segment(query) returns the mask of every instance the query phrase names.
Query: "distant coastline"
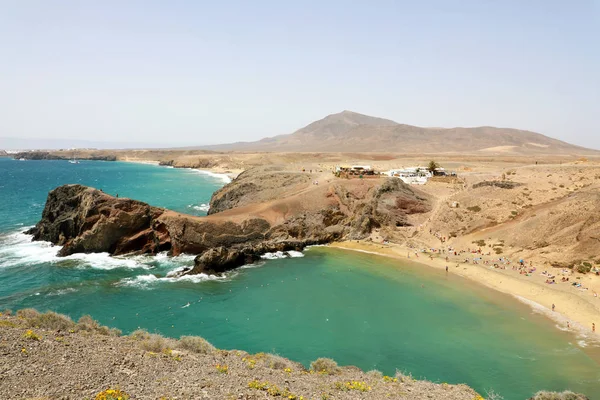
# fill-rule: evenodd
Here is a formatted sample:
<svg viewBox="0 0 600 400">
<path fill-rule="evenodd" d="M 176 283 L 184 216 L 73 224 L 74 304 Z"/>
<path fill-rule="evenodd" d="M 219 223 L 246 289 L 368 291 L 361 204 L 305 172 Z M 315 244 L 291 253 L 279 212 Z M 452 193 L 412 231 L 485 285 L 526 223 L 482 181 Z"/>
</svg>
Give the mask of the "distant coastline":
<svg viewBox="0 0 600 400">
<path fill-rule="evenodd" d="M 117 160 L 119 161 L 131 163 L 143 164 L 161 166 L 171 168 L 186 169 L 196 171 L 200 173 L 220 179 L 226 184 L 229 183 L 239 175 L 243 171 L 227 171 L 222 168 L 214 167 L 216 168 L 205 169 L 182 166 L 182 167 L 166 164 L 160 161 L 156 160 L 133 159 L 127 158 Z"/>
</svg>

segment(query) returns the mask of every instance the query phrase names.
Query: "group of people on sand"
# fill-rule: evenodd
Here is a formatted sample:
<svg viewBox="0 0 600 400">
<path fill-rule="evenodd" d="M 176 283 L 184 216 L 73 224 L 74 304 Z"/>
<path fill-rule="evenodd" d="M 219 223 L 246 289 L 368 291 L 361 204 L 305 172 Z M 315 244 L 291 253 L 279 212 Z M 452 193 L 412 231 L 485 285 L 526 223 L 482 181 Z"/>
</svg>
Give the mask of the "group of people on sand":
<svg viewBox="0 0 600 400">
<path fill-rule="evenodd" d="M 429 253 L 429 258 L 432 259 L 434 254 L 445 255 L 445 259 L 448 264 L 450 255 L 457 257 L 466 254 L 471 255 L 464 258 L 464 264 L 478 264 L 489 265 L 496 269 L 506 269 L 509 265 L 513 271 L 517 271 L 521 275 L 528 276 L 532 276 L 537 270 L 532 261 L 527 262 L 522 259 L 513 263 L 508 257 L 501 257 L 489 259 L 483 259 L 492 255 L 490 252 L 484 253 L 481 248 L 468 248 L 459 250 L 450 246 L 443 246 L 439 248 L 417 249 L 411 246 L 414 250 L 414 255 L 418 258 L 420 253 Z M 559 282 L 566 283 L 581 290 L 588 290 L 581 282 L 572 282 L 570 279 L 573 272 L 571 270 L 563 268 L 560 272 L 561 276 Z M 543 270 L 541 275 L 546 277 L 545 284 L 558 284 L 556 274 Z M 433 236 L 439 239 L 441 243 L 445 243 L 446 237 L 430 229 L 429 233 Z M 592 323 L 592 331 L 595 332 L 595 323 Z M 593 297 L 598 297 L 597 292 L 593 291 Z M 552 303 L 552 312 L 556 306 Z M 448 266 L 446 265 L 446 272 L 448 272 Z M 571 325 L 567 322 L 569 329 Z M 410 251 L 407 256 L 410 258 Z"/>
</svg>

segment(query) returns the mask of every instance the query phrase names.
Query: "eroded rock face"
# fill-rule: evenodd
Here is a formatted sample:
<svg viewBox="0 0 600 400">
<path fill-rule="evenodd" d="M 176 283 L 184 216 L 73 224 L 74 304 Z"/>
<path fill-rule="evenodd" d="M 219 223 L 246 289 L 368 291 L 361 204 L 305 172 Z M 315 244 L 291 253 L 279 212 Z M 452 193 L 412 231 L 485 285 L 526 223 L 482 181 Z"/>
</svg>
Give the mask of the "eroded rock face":
<svg viewBox="0 0 600 400">
<path fill-rule="evenodd" d="M 167 228 L 157 219 L 164 213 L 164 209 L 156 208 L 135 200 L 115 198 L 98 190 L 80 185 L 66 185 L 55 189 L 49 193 L 41 221 L 27 233 L 34 235 L 34 240 L 45 240 L 64 247 L 58 253 L 62 256 L 78 253 L 109 252 L 114 255 L 130 253 L 154 253 L 171 249 L 170 235 Z"/>
<path fill-rule="evenodd" d="M 293 182 L 302 184 L 306 177 L 281 174 L 275 178 L 277 184 L 264 182 L 266 201 L 260 202 L 256 193 L 247 192 L 245 185 L 229 184 L 214 195 L 221 199 L 235 199 L 234 203 L 246 206 L 256 204 L 260 206 L 254 211 L 243 210 L 236 213 L 234 208 L 221 216 L 195 217 L 155 207 L 135 200 L 113 197 L 95 189 L 79 185 L 66 185 L 55 189 L 49 193 L 41 221 L 30 232 L 36 240 L 44 240 L 63 246 L 58 255 L 64 256 L 76 253 L 107 252 L 113 255 L 132 253 L 154 254 L 168 250 L 172 256 L 184 253 L 197 255 L 194 269 L 185 273 L 219 273 L 255 261 L 265 252 L 301 250 L 308 245 L 329 243 L 337 240 L 365 238 L 375 228 L 407 225 L 407 214 L 427 211 L 429 207 L 427 201 L 398 179 L 379 180 L 363 185 L 359 182 L 337 182 L 327 187 L 309 187 L 312 191 L 306 192 L 306 185 L 297 190 Z M 279 199 L 275 195 L 280 188 L 290 189 L 282 184 L 282 179 L 290 184 L 293 194 Z M 234 205 L 228 201 L 212 201 L 226 208 Z"/>
</svg>

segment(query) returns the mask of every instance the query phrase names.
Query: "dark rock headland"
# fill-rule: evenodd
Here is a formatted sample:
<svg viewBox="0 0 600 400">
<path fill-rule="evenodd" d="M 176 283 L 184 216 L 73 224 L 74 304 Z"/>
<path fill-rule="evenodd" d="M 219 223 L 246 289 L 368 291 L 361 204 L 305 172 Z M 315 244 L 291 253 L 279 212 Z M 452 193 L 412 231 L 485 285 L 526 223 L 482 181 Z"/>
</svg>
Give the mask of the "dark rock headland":
<svg viewBox="0 0 600 400">
<path fill-rule="evenodd" d="M 186 273 L 220 273 L 257 260 L 266 252 L 300 250 L 309 245 L 329 243 L 337 240 L 366 238 L 374 228 L 408 226 L 407 215 L 427 211 L 429 207 L 428 201 L 397 179 L 380 179 L 364 182 L 341 180 L 322 187 L 307 184 L 305 175 L 285 172 L 266 174 L 262 170 L 246 173 L 212 195 L 210 216 L 196 217 L 158 208 L 136 200 L 113 197 L 99 190 L 79 185 L 65 185 L 50 191 L 40 222 L 28 232 L 36 240 L 48 241 L 62 246 L 58 255 L 65 256 L 75 253 L 107 252 L 113 255 L 130 254 L 154 254 L 167 250 L 172 256 L 184 253 L 197 255 L 194 268 Z"/>
</svg>

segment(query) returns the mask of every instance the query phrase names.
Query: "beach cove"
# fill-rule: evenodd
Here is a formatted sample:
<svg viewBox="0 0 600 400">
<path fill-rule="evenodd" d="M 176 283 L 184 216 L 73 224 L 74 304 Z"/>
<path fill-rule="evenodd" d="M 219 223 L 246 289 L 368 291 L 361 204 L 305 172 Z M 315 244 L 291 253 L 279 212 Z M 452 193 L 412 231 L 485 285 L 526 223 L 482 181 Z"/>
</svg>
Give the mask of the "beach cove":
<svg viewBox="0 0 600 400">
<path fill-rule="evenodd" d="M 358 251 L 403 260 L 409 260 L 443 271 L 448 267 L 448 274 L 455 274 L 469 279 L 503 293 L 511 295 L 557 323 L 559 329 L 567 329 L 596 345 L 600 345 L 600 337 L 597 332 L 592 332 L 591 326 L 600 318 L 600 298 L 592 294 L 600 289 L 600 278 L 591 274 L 583 277 L 590 290 L 584 291 L 579 290 L 566 283 L 550 285 L 546 283 L 547 277 L 538 270 L 533 274 L 524 275 L 510 268 L 502 269 L 493 267 L 489 264 L 465 262 L 465 255 L 450 255 L 447 262 L 445 258 L 446 254 L 442 254 L 418 250 L 391 243 L 380 244 L 369 241 L 348 241 L 331 244 L 331 247 L 353 251 Z M 553 312 L 552 308 L 553 304 L 557 307 Z"/>
<path fill-rule="evenodd" d="M 377 369 L 392 375 L 397 368 L 434 381 L 469 384 L 481 393 L 492 389 L 508 398 L 524 398 L 541 389 L 570 389 L 594 396 L 599 377 L 597 359 L 590 348 L 582 349 L 573 335 L 558 330 L 544 316 L 532 315 L 529 308 L 465 281 L 440 279 L 439 270 L 428 271 L 410 263 L 316 246 L 301 254 L 273 254 L 256 264 L 232 271 L 221 277 L 199 275 L 176 279 L 168 274 L 194 261 L 189 255 L 172 258 L 165 256 L 109 257 L 103 254 L 77 255 L 64 258 L 55 257 L 56 249 L 44 243 L 31 243 L 18 232 L 36 221 L 46 194 L 30 194 L 31 201 L 42 204 L 29 209 L 28 197 L 11 205 L 12 225 L 4 229 L 0 249 L 4 258 L 0 273 L 5 286 L 0 293 L 0 307 L 16 309 L 30 307 L 55 310 L 76 318 L 88 313 L 104 324 L 117 327 L 127 333 L 140 327 L 174 337 L 184 334 L 201 335 L 221 348 L 274 352 L 306 364 L 320 356 L 330 356 L 342 364 L 356 365 L 366 370 Z M 180 184 L 188 191 L 196 185 L 210 184 L 201 175 L 190 171 L 132 164 L 136 172 L 130 176 L 125 165 L 117 165 L 121 175 L 97 170 L 98 187 L 187 213 L 189 206 L 207 204 L 210 195 L 195 194 L 193 201 L 161 192 L 143 191 L 145 185 L 173 182 L 173 191 Z M 34 174 L 50 184 L 74 183 L 73 169 L 42 160 Z M 136 193 L 127 194 L 133 176 L 140 188 Z M 62 182 L 55 179 L 60 172 L 67 174 Z M 111 186 L 120 180 L 125 180 L 126 186 Z M 91 162 L 91 169 L 107 166 Z"/>
</svg>

